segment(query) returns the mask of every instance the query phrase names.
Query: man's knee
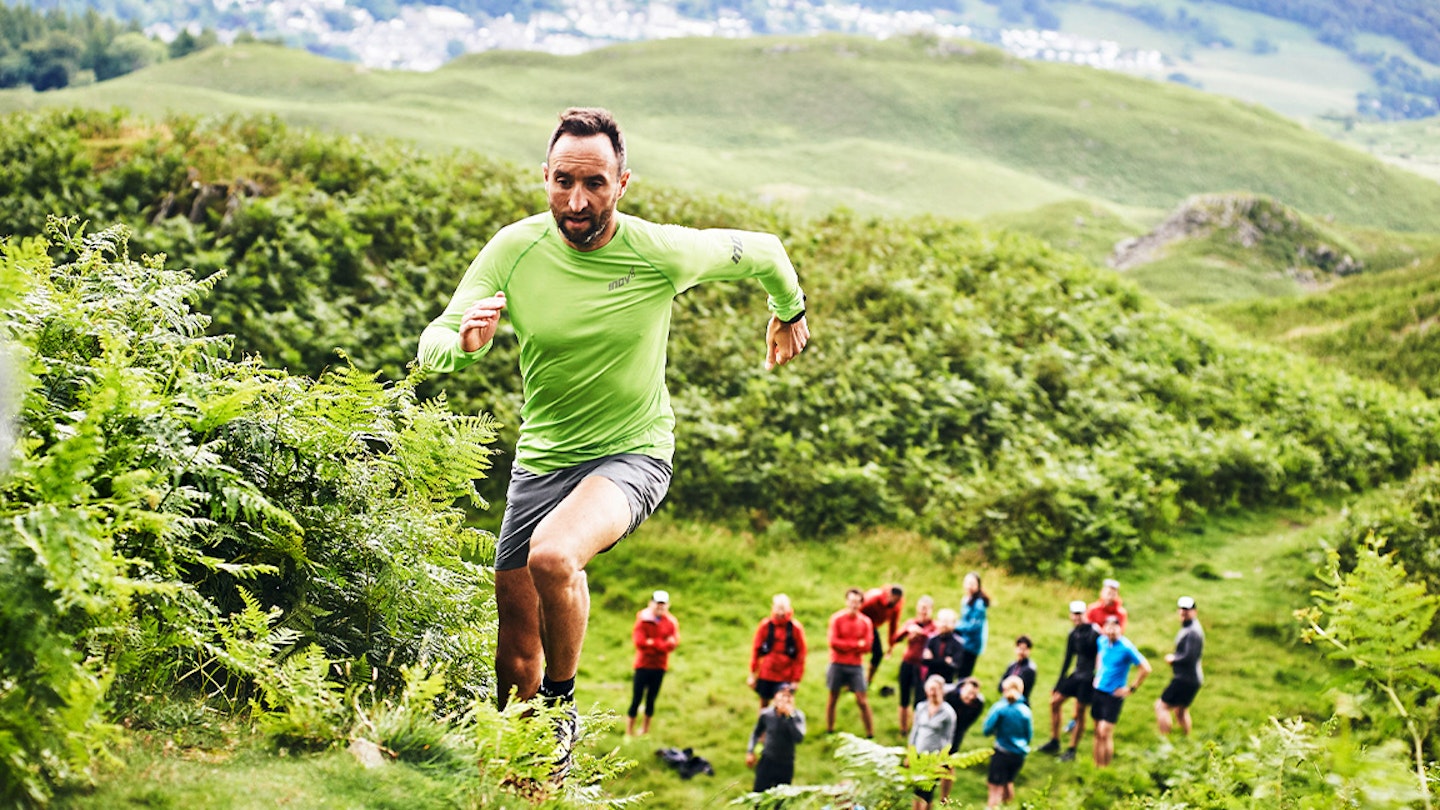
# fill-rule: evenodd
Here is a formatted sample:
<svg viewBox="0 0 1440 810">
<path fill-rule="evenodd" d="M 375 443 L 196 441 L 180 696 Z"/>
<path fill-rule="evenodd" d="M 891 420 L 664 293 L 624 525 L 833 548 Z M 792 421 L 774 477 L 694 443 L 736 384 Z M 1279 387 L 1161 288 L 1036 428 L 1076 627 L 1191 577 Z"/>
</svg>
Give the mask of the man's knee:
<svg viewBox="0 0 1440 810">
<path fill-rule="evenodd" d="M 538 587 L 568 583 L 581 569 L 573 555 L 565 549 L 552 544 L 532 548 L 528 563 L 531 575 Z"/>
</svg>

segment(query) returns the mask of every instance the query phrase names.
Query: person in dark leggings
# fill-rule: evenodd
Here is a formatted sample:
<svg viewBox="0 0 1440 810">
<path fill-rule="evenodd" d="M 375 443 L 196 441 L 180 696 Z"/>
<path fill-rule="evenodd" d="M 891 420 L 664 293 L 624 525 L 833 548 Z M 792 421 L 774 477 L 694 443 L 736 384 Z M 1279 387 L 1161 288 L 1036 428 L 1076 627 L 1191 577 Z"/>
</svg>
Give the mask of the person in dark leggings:
<svg viewBox="0 0 1440 810">
<path fill-rule="evenodd" d="M 648 606 L 637 613 L 633 636 L 636 653 L 633 682 L 632 701 L 628 710 L 627 735 L 635 735 L 635 723 L 642 698 L 645 706 L 643 723 L 639 734 L 649 733 L 656 698 L 668 666 L 669 655 L 679 643 L 678 622 L 669 611 L 669 593 L 663 590 L 656 590 Z"/>
</svg>

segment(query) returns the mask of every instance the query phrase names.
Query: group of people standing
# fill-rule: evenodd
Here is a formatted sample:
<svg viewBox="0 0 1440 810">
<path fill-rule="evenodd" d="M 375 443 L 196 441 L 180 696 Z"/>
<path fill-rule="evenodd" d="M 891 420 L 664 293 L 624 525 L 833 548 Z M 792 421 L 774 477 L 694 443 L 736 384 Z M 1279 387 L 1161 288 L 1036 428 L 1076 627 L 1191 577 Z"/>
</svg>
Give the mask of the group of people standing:
<svg viewBox="0 0 1440 810">
<path fill-rule="evenodd" d="M 957 753 L 968 731 L 984 715 L 983 733 L 995 739 L 987 777 L 989 807 L 1002 805 L 1014 798 L 1014 782 L 1030 751 L 1035 726 L 1030 701 L 1038 672 L 1032 657 L 1033 639 L 1023 634 L 1015 641 L 1015 656 L 999 678 L 1000 699 L 989 710 L 974 669 L 987 644 L 989 599 L 977 573 L 966 574 L 960 610 L 936 609 L 932 596 L 920 596 L 913 616 L 901 624 L 905 590 L 898 584 L 845 592 L 846 606 L 829 616 L 826 733 L 834 733 L 839 695 L 848 690 L 855 695 L 866 737 L 874 737 L 874 722 L 868 692 L 883 659 L 898 646 L 903 652 L 898 672 L 899 726 L 912 750 Z M 1114 755 L 1114 730 L 1125 701 L 1141 688 L 1153 668 L 1124 633 L 1129 619 L 1115 580 L 1106 579 L 1096 602 L 1073 601 L 1068 605 L 1072 624 L 1061 669 L 1049 698 L 1051 739 L 1037 750 L 1073 761 L 1089 717 L 1094 720 L 1094 762 L 1108 767 Z M 806 735 L 806 715 L 795 705 L 795 691 L 805 674 L 808 648 L 805 631 L 787 594 L 777 594 L 753 635 L 747 684 L 758 696 L 760 711 L 747 745 L 746 764 L 755 770 L 754 792 L 792 782 L 796 747 Z M 633 635 L 636 652 L 633 691 L 627 733 L 634 735 L 640 708 L 644 708 L 639 734 L 647 733 L 669 656 L 679 642 L 679 623 L 669 611 L 669 595 L 661 589 L 637 615 Z M 1200 662 L 1204 641 L 1194 598 L 1186 596 L 1176 602 L 1181 625 L 1174 651 L 1164 657 L 1174 676 L 1154 705 L 1159 731 L 1168 735 L 1175 726 L 1188 735 L 1191 727 L 1189 708 L 1203 682 Z M 929 808 L 938 789 L 941 802 L 949 799 L 951 779 L 941 779 L 933 789 L 916 790 L 915 810 Z M 1074 700 L 1073 718 L 1062 731 L 1065 701 Z"/>
</svg>

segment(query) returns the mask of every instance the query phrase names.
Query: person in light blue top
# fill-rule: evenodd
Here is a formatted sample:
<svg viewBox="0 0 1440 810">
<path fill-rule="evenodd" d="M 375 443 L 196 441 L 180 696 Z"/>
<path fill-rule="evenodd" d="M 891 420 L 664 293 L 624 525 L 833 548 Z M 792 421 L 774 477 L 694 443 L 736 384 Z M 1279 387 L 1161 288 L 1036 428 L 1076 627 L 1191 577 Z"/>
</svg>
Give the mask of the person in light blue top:
<svg viewBox="0 0 1440 810">
<path fill-rule="evenodd" d="M 1124 637 L 1118 617 L 1112 616 L 1106 619 L 1101 636 L 1097 641 L 1097 666 L 1093 700 L 1091 706 L 1091 716 L 1096 722 L 1094 756 L 1097 767 L 1107 767 L 1113 758 L 1114 748 L 1114 729 L 1123 706 L 1124 699 L 1136 691 L 1151 672 L 1151 666 L 1130 640 Z M 1139 668 L 1140 673 L 1133 685 L 1128 683 L 1131 666 Z"/>
<path fill-rule="evenodd" d="M 979 575 L 973 571 L 965 574 L 964 583 L 965 596 L 962 602 L 960 619 L 956 626 L 955 633 L 962 643 L 963 649 L 957 661 L 956 678 L 961 679 L 971 676 L 977 659 L 984 651 L 988 635 L 987 613 L 991 599 L 983 589 Z"/>
<path fill-rule="evenodd" d="M 1023 766 L 1029 752 L 1033 731 L 1033 719 L 1031 711 L 1024 698 L 1024 681 L 1016 676 L 1009 676 L 1002 683 L 1003 698 L 987 715 L 983 729 L 984 734 L 995 737 L 995 745 L 987 775 L 988 793 L 987 807 L 995 808 L 1014 799 L 1014 780 Z"/>
</svg>

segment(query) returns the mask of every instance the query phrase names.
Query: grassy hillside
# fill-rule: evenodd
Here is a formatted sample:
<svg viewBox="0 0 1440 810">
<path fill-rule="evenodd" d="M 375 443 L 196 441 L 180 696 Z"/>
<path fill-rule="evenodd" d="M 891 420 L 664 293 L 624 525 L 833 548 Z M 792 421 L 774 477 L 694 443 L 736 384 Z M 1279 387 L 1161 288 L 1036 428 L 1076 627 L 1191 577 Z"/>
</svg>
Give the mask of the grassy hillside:
<svg viewBox="0 0 1440 810">
<path fill-rule="evenodd" d="M 1434 396 L 1440 395 L 1440 255 L 1391 272 L 1345 279 L 1323 293 L 1284 299 L 1243 302 L 1209 308 L 1207 313 L 1251 334 L 1314 357 L 1323 362 L 1405 386 L 1414 386 Z"/>
<path fill-rule="evenodd" d="M 578 102 L 615 108 L 630 130 L 634 167 L 640 177 L 687 187 L 790 199 L 811 213 L 842 204 L 868 212 L 926 211 L 947 216 L 977 216 L 1079 197 L 1116 204 L 1167 209 L 1193 193 L 1239 190 L 1268 194 L 1309 214 L 1368 225 L 1417 230 L 1440 219 L 1440 186 L 1348 150 L 1267 110 L 1183 88 L 1090 69 L 1015 60 L 984 46 L 914 37 L 881 42 L 857 38 L 661 41 L 607 49 L 573 57 L 498 52 L 465 57 L 432 74 L 388 74 L 265 46 L 215 49 L 100 85 L 45 95 L 11 93 L 0 97 L 4 109 L 47 104 L 126 105 L 145 112 L 271 111 L 293 122 L 400 137 L 433 147 L 462 146 L 532 166 L 542 157 L 535 133 L 547 131 L 557 109 Z"/>
</svg>

